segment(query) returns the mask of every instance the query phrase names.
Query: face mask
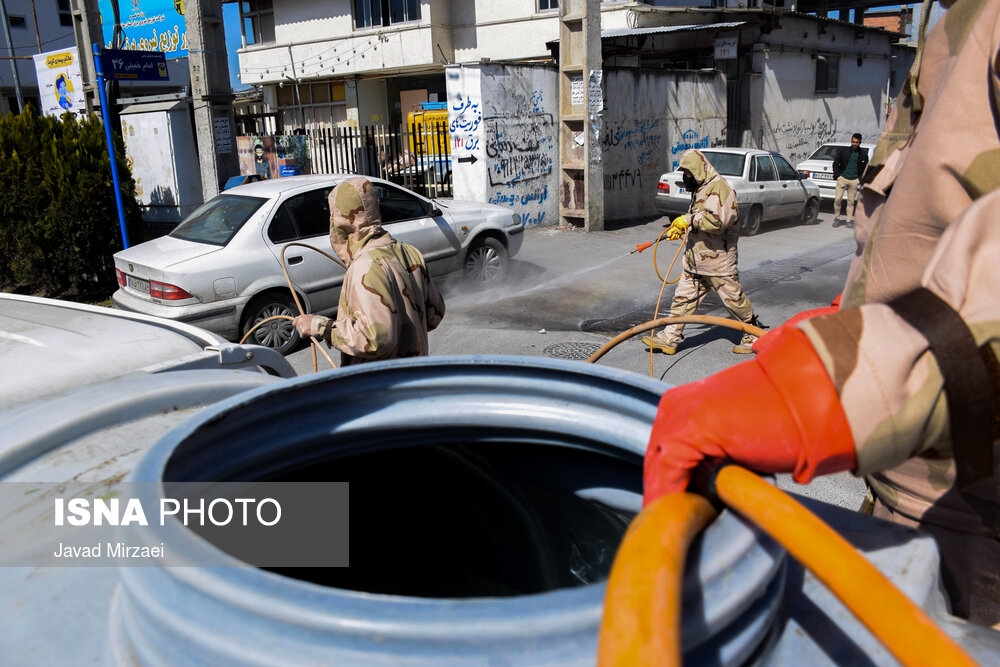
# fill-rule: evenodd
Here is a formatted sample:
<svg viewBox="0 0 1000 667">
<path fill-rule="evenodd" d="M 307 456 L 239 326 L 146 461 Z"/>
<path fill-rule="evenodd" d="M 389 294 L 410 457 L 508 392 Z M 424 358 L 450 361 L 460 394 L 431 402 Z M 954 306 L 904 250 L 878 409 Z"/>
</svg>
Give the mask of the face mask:
<svg viewBox="0 0 1000 667">
<path fill-rule="evenodd" d="M 686 189 L 691 190 L 697 190 L 700 184 L 695 180 L 693 176 L 684 175 L 683 180 Z"/>
</svg>

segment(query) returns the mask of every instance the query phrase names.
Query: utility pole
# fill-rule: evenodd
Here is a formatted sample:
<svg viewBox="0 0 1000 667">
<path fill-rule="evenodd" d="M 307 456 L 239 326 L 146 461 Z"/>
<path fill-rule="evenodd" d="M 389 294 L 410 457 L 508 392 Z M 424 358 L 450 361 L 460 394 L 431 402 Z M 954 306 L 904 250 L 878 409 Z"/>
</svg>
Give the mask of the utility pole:
<svg viewBox="0 0 1000 667">
<path fill-rule="evenodd" d="M 600 0 L 563 0 L 560 4 L 559 75 L 560 144 L 559 201 L 560 224 L 582 226 L 585 231 L 601 231 L 604 227 L 604 192 L 601 142 L 603 119 L 602 66 Z"/>
<path fill-rule="evenodd" d="M 15 50 L 12 41 L 9 26 L 9 21 L 4 0 L 0 0 L 0 19 L 3 23 L 4 33 L 11 57 L 9 61 L 12 69 L 16 97 L 19 108 L 19 112 L 24 110 L 24 103 L 22 97 L 21 85 L 17 67 L 17 59 L 15 56 Z"/>
<path fill-rule="evenodd" d="M 203 196 L 206 201 L 218 194 L 224 181 L 239 172 L 235 141 L 235 121 L 232 90 L 229 79 L 228 62 L 222 18 L 222 4 L 220 0 L 192 0 L 187 3 L 185 17 L 187 25 L 189 44 L 188 53 L 196 135 L 200 164 Z"/>
<path fill-rule="evenodd" d="M 94 113 L 100 103 L 100 95 L 98 91 L 98 82 L 92 45 L 97 44 L 103 47 L 103 32 L 100 19 L 98 0 L 71 0 L 74 29 L 80 62 L 81 76 L 83 83 L 86 111 L 88 115 Z"/>
</svg>

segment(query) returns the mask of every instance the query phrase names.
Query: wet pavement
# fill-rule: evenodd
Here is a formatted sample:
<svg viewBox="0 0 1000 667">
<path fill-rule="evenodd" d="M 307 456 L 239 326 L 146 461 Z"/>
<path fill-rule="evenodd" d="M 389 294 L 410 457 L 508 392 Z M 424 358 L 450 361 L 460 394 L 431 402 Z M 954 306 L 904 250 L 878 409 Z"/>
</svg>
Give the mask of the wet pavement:
<svg viewBox="0 0 1000 667">
<path fill-rule="evenodd" d="M 521 251 L 512 261 L 507 279 L 496 289 L 473 291 L 456 276 L 436 281 L 446 299 L 447 313 L 440 327 L 429 335 L 431 355 L 470 354 L 506 354 L 556 357 L 582 360 L 618 333 L 653 318 L 662 282 L 654 269 L 652 248 L 636 254 L 627 254 L 638 244 L 656 239 L 670 220 L 660 219 L 590 234 L 574 228 L 528 228 Z M 823 211 L 816 226 L 793 221 L 765 224 L 757 236 L 740 238 L 740 278 L 761 322 L 774 327 L 801 310 L 827 305 L 841 291 L 856 246 L 851 228 L 832 226 L 832 213 Z M 676 356 L 654 353 L 651 366 L 649 350 L 635 337 L 617 346 L 597 363 L 647 375 L 675 385 L 692 382 L 748 358 L 730 352 L 742 335 L 734 330 L 690 324 Z M 842 474 L 802 487 L 782 478 L 780 486 L 852 509 L 859 507 L 865 489 L 861 481 Z M 656 256 L 661 275 L 666 271 L 679 243 L 661 241 Z M 300 373 L 312 372 L 311 352 L 306 348 L 289 357 Z M 727 315 L 713 295 L 703 303 L 697 314 Z M 669 284 L 663 292 L 659 310 L 661 316 L 667 314 L 674 289 Z M 674 279 L 680 272 L 680 258 L 668 278 Z"/>
</svg>

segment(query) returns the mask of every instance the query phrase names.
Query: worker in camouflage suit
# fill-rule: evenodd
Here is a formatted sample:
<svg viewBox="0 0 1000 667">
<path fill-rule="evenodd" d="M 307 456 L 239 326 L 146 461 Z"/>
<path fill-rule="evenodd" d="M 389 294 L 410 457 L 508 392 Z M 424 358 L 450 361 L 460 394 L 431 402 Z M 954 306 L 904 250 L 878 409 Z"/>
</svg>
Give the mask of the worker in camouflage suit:
<svg viewBox="0 0 1000 667">
<path fill-rule="evenodd" d="M 420 252 L 412 246 L 394 240 L 382 227 L 376 188 L 366 179 L 354 176 L 338 184 L 329 195 L 331 245 L 347 267 L 341 291 L 336 320 L 317 315 L 301 315 L 294 320 L 301 336 L 321 337 L 327 344 L 341 350 L 341 366 L 368 361 L 428 355 L 428 332 L 439 324 L 445 312 L 444 301 L 433 284 Z"/>
<path fill-rule="evenodd" d="M 1000 422 L 1000 230 L 997 218 L 1000 200 L 1000 2 L 957 0 L 922 43 L 913 69 L 894 108 L 862 182 L 855 232 L 858 247 L 839 307 L 782 327 L 757 341 L 757 358 L 664 395 L 646 456 L 645 501 L 685 488 L 691 468 L 704 458 L 727 458 L 762 472 L 792 472 L 798 482 L 808 482 L 814 475 L 842 471 L 867 475 L 876 501 L 874 515 L 925 530 L 936 538 L 942 557 L 942 581 L 957 615 L 1000 628 L 1000 481 L 995 454 Z M 955 105 L 960 99 L 962 123 L 955 123 Z"/>
<path fill-rule="evenodd" d="M 699 150 L 691 149 L 683 154 L 679 167 L 684 179 L 685 187 L 692 192 L 692 201 L 688 213 L 673 220 L 667 238 L 673 240 L 681 238 L 685 230 L 689 229 L 683 261 L 683 272 L 676 287 L 670 311 L 671 316 L 692 315 L 709 291 L 714 291 L 728 311 L 736 318 L 747 324 L 757 324 L 751 303 L 744 293 L 738 277 L 738 215 L 736 194 Z M 642 342 L 669 355 L 675 354 L 682 335 L 684 324 L 669 326 L 655 335 L 641 337 Z M 733 348 L 733 353 L 751 353 L 756 336 L 745 334 L 739 344 Z"/>
</svg>

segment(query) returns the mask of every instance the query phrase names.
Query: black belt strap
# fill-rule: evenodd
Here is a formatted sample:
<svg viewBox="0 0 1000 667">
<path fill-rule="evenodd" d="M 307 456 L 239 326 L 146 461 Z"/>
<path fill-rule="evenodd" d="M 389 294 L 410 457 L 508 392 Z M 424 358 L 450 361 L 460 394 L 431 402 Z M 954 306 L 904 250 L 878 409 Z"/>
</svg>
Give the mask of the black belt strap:
<svg viewBox="0 0 1000 667">
<path fill-rule="evenodd" d="M 950 305 L 926 288 L 919 288 L 894 300 L 888 304 L 900 317 L 924 336 L 943 376 L 949 418 L 951 439 L 956 468 L 956 485 L 959 491 L 993 474 L 994 397 L 990 374 L 970 331 L 962 318 Z"/>
</svg>

